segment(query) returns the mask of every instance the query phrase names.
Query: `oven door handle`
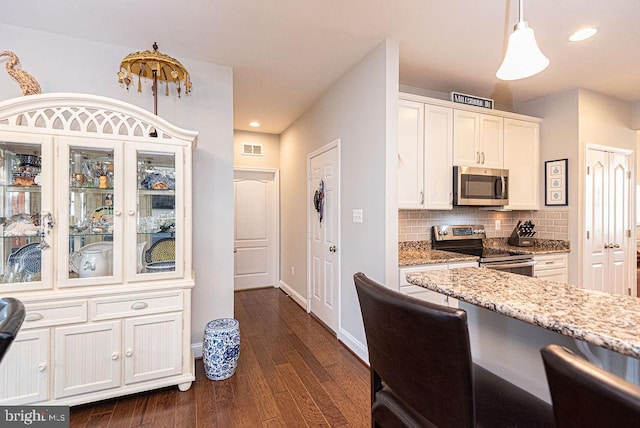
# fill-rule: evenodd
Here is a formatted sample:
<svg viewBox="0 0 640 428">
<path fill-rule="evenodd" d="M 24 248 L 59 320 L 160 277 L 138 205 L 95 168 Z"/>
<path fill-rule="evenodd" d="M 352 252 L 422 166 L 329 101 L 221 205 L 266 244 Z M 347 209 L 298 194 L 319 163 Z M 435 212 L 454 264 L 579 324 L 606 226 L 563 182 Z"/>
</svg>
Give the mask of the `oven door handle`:
<svg viewBox="0 0 640 428">
<path fill-rule="evenodd" d="M 492 269 L 503 269 L 516 268 L 533 266 L 537 264 L 537 261 L 533 260 L 529 261 L 517 263 L 493 263 L 485 264 L 482 266 Z"/>
</svg>

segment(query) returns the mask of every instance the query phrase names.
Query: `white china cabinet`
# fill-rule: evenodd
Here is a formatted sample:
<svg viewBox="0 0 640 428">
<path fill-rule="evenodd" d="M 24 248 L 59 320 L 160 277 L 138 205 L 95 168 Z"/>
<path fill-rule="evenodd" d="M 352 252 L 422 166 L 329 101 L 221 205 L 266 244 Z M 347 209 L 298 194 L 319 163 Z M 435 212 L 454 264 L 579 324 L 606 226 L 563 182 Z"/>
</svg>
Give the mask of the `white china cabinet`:
<svg viewBox="0 0 640 428">
<path fill-rule="evenodd" d="M 0 296 L 18 297 L 28 309 L 21 331 L 0 366 L 0 404 L 47 403 L 73 405 L 171 385 L 187 390 L 194 379 L 193 356 L 190 347 L 191 290 L 194 285 L 191 248 L 191 158 L 198 133 L 177 128 L 147 111 L 116 100 L 84 94 L 44 94 L 11 99 L 0 104 Z"/>
</svg>

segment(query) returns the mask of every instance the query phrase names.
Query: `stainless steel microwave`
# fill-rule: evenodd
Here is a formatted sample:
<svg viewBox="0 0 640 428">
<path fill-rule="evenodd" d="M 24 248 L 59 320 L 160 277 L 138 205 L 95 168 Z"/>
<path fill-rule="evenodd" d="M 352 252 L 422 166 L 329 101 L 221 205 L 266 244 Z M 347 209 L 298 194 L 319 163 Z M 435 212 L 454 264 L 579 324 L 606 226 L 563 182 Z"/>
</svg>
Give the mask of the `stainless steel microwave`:
<svg viewBox="0 0 640 428">
<path fill-rule="evenodd" d="M 454 205 L 463 206 L 499 206 L 508 205 L 509 184 L 508 175 L 508 170 L 478 167 L 458 166 L 454 166 L 453 175 L 454 186 L 453 193 L 453 199 Z"/>
</svg>

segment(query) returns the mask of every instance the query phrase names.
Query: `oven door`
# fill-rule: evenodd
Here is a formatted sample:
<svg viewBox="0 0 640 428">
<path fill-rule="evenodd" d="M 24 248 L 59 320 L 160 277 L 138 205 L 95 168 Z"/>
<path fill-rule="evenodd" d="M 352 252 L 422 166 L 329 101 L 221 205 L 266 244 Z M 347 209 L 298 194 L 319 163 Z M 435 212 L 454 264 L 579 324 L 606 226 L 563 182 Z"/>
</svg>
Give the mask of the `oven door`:
<svg viewBox="0 0 640 428">
<path fill-rule="evenodd" d="M 537 262 L 533 260 L 529 260 L 525 261 L 521 261 L 511 262 L 507 261 L 503 262 L 481 263 L 481 266 L 505 272 L 513 273 L 533 277 L 534 275 L 534 267 Z"/>
</svg>

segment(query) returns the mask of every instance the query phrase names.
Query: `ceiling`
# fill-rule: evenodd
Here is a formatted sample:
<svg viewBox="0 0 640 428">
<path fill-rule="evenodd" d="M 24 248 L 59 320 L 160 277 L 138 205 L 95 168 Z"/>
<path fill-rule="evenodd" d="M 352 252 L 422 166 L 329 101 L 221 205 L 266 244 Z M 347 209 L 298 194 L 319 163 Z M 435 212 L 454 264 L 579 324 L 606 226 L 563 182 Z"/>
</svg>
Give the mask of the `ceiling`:
<svg viewBox="0 0 640 428">
<path fill-rule="evenodd" d="M 190 59 L 232 66 L 234 77 L 234 128 L 279 134 L 308 108 L 343 74 L 386 38 L 398 40 L 400 48 L 400 83 L 445 93 L 456 91 L 495 99 L 497 104 L 512 106 L 542 96 L 576 87 L 582 87 L 628 101 L 640 101 L 640 0 L 525 0 L 524 17 L 534 30 L 540 48 L 550 60 L 550 66 L 539 75 L 519 81 L 501 82 L 494 75 L 501 62 L 507 38 L 518 18 L 518 0 L 184 0 L 173 2 L 161 0 L 67 0 L 61 1 L 21 0 L 4 3 L 0 22 L 116 45 L 147 49 L 157 40 L 161 51 L 184 61 Z M 569 43 L 565 38 L 579 26 L 596 25 L 601 31 L 592 39 L 579 43 Z M 253 119 L 263 125 L 256 129 L 247 125 Z"/>
</svg>

